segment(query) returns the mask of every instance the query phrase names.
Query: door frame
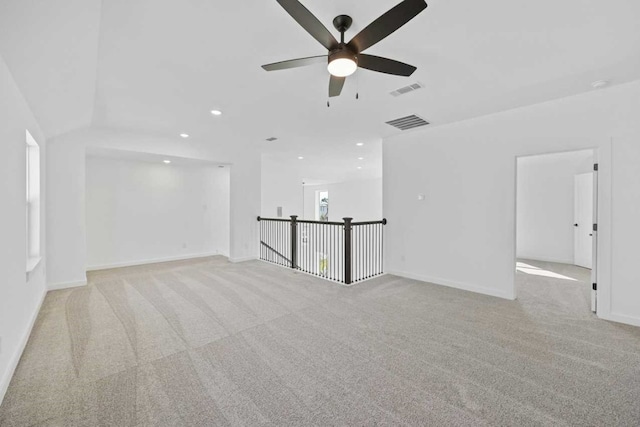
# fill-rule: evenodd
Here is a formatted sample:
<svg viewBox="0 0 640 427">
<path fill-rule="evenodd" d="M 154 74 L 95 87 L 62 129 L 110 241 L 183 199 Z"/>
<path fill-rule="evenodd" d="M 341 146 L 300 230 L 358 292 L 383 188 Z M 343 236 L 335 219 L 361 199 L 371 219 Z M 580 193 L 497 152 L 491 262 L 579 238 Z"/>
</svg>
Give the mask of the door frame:
<svg viewBox="0 0 640 427">
<path fill-rule="evenodd" d="M 598 146 L 590 146 L 579 148 L 529 153 L 515 156 L 514 161 L 514 186 L 513 190 L 515 195 L 513 209 L 513 256 L 511 267 L 513 272 L 512 289 L 513 300 L 517 299 L 516 275 L 517 255 L 517 225 L 518 175 L 518 160 L 522 158 L 545 155 L 549 155 L 591 150 L 593 154 L 593 164 L 599 166 L 594 172 L 594 196 L 593 223 L 600 226 L 596 228 L 603 229 L 600 225 L 601 211 L 606 211 L 607 220 L 610 230 L 611 200 L 610 190 L 606 199 L 599 197 L 604 186 L 599 173 L 602 169 L 602 164 L 606 161 L 610 165 L 612 155 L 611 144 L 604 150 Z M 610 319 L 610 261 L 601 255 L 608 252 L 610 258 L 611 249 L 610 234 L 608 234 L 607 239 L 599 239 L 598 233 L 594 230 L 592 256 L 592 268 L 591 279 L 592 283 L 591 298 L 591 308 L 600 318 Z M 608 167 L 608 173 L 606 178 L 610 186 L 611 178 L 611 171 Z M 605 278 L 600 270 L 608 272 Z M 597 284 L 597 291 L 595 287 L 593 284 Z"/>
</svg>

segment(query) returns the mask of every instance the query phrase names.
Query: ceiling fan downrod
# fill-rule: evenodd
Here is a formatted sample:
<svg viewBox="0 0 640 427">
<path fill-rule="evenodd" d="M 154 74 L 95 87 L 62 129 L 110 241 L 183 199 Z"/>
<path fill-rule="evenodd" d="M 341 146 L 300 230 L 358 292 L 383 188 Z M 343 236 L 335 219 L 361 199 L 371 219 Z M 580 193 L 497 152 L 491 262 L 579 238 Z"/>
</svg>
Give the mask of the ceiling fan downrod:
<svg viewBox="0 0 640 427">
<path fill-rule="evenodd" d="M 340 15 L 335 17 L 333 21 L 334 27 L 341 33 L 340 44 L 343 45 L 344 43 L 344 34 L 351 26 L 353 22 L 352 18 L 347 15 Z"/>
</svg>

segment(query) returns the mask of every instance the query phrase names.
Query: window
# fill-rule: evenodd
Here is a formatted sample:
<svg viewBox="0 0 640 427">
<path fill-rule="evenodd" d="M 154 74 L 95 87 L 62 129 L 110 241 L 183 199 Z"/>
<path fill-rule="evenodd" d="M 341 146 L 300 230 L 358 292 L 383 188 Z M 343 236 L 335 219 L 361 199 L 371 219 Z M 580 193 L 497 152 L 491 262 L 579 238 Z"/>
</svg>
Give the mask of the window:
<svg viewBox="0 0 640 427">
<path fill-rule="evenodd" d="M 317 200 L 316 201 L 316 220 L 321 221 L 329 221 L 328 215 L 329 209 L 329 195 L 328 191 L 317 191 L 316 196 Z"/>
<path fill-rule="evenodd" d="M 40 153 L 39 146 L 30 133 L 26 130 L 26 234 L 26 257 L 27 261 L 26 268 L 27 272 L 31 271 L 36 267 L 40 260 L 40 160 Z"/>
</svg>

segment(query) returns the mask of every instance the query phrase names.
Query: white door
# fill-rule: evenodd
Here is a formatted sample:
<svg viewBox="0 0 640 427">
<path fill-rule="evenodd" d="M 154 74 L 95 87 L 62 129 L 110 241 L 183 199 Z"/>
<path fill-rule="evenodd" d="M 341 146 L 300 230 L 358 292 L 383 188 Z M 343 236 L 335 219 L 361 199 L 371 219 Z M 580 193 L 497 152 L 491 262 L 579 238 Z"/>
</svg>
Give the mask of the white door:
<svg viewBox="0 0 640 427">
<path fill-rule="evenodd" d="M 592 172 L 575 175 L 574 218 L 574 264 L 583 267 L 591 269 L 593 258 L 593 206 L 594 204 L 593 191 L 594 176 Z"/>
</svg>

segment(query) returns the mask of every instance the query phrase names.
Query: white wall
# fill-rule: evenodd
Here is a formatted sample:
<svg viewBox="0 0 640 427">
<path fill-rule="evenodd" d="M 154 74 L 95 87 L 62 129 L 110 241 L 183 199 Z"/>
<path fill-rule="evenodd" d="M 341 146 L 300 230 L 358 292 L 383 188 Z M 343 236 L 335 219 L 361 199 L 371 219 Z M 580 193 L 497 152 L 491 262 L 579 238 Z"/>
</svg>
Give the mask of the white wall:
<svg viewBox="0 0 640 427">
<path fill-rule="evenodd" d="M 215 254 L 228 255 L 229 235 L 229 168 L 219 168 L 215 165 L 203 165 L 174 161 L 170 164 L 165 164 L 158 159 L 146 161 L 88 156 L 86 163 L 86 201 L 87 261 L 88 269 L 103 268 Z"/>
<path fill-rule="evenodd" d="M 153 154 L 175 158 L 230 164 L 230 228 L 229 259 L 235 262 L 252 259 L 258 257 L 258 223 L 256 219 L 260 212 L 260 156 L 256 151 L 249 150 L 239 142 L 232 151 L 209 140 L 190 139 L 186 141 L 179 138 L 171 139 L 142 133 L 118 131 L 107 129 L 84 129 L 52 139 L 47 160 L 51 166 L 48 175 L 51 204 L 47 206 L 51 217 L 48 238 L 49 265 L 52 269 L 48 277 L 50 288 L 76 285 L 87 279 L 85 273 L 87 265 L 86 252 L 85 198 L 85 154 L 88 149 L 101 149 L 120 150 L 146 154 Z"/>
<path fill-rule="evenodd" d="M 3 398 L 28 337 L 46 291 L 45 279 L 46 249 L 45 234 L 46 220 L 44 205 L 47 197 L 45 173 L 46 140 L 30 109 L 17 86 L 2 57 L 0 57 L 0 252 L 0 403 Z M 27 277 L 26 272 L 26 218 L 25 214 L 26 194 L 26 163 L 25 130 L 29 131 L 39 145 L 41 158 L 41 255 L 43 259 L 35 269 Z"/>
<path fill-rule="evenodd" d="M 336 221 L 340 222 L 345 217 L 351 217 L 356 221 L 361 221 L 378 220 L 382 219 L 382 178 L 343 182 L 323 185 L 304 185 L 304 198 L 305 202 L 304 215 L 304 219 L 315 220 L 316 200 L 316 191 L 329 191 L 329 221 Z"/>
<path fill-rule="evenodd" d="M 575 96 L 394 137 L 384 141 L 384 214 L 389 220 L 387 227 L 387 270 L 406 276 L 507 298 L 514 298 L 516 156 L 581 149 L 596 148 L 599 167 L 599 200 L 598 315 L 604 318 L 640 325 L 640 272 L 637 268 L 637 243 L 640 239 L 640 145 L 640 81 Z M 424 201 L 416 200 L 419 193 L 427 195 Z"/>
<path fill-rule="evenodd" d="M 309 147 L 286 150 L 286 146 L 272 147 L 285 152 L 263 154 L 261 173 L 261 216 L 269 218 L 277 217 L 277 207 L 282 207 L 282 216 L 286 218 L 292 215 L 297 215 L 306 219 L 314 219 L 314 201 L 312 191 L 332 187 L 331 220 L 345 216 L 352 216 L 357 218 L 380 219 L 382 202 L 382 146 L 380 140 L 366 142 L 361 145 L 352 144 L 332 151 L 321 145 L 310 151 Z M 298 160 L 298 154 L 304 154 L 303 159 Z"/>
<path fill-rule="evenodd" d="M 303 203 L 303 178 L 299 171 L 286 162 L 267 156 L 262 156 L 261 183 L 261 216 L 268 218 L 273 218 L 277 217 L 277 208 L 282 206 L 282 217 L 287 218 L 292 215 L 297 215 L 302 219 Z"/>
<path fill-rule="evenodd" d="M 570 264 L 574 264 L 574 175 L 593 171 L 593 150 L 585 150 L 534 156 L 519 157 L 517 165 L 517 258 L 524 258 Z"/>
<path fill-rule="evenodd" d="M 82 140 L 62 140 L 50 139 L 47 153 L 47 180 L 49 191 L 46 207 L 48 217 L 47 228 L 47 250 L 50 255 L 47 260 L 47 280 L 49 289 L 56 289 L 86 284 L 85 189 L 85 146 Z"/>
</svg>

